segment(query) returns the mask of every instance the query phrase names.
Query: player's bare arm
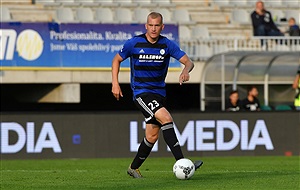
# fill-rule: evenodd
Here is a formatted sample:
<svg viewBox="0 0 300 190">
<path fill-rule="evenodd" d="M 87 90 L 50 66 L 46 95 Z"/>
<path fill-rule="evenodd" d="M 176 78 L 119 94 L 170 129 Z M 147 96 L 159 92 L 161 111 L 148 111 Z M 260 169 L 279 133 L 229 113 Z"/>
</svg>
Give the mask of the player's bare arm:
<svg viewBox="0 0 300 190">
<path fill-rule="evenodd" d="M 118 77 L 120 68 L 120 64 L 123 60 L 121 56 L 119 54 L 115 54 L 117 55 L 113 58 L 112 65 L 112 92 L 115 98 L 118 100 L 121 98 L 119 97 L 123 97 L 122 91 L 119 84 Z"/>
<path fill-rule="evenodd" d="M 179 60 L 184 66 L 184 68 L 181 73 L 179 77 L 179 82 L 181 86 L 183 82 L 189 81 L 190 76 L 189 73 L 190 72 L 193 70 L 194 66 L 193 62 L 190 59 L 187 55 L 185 55 Z"/>
</svg>

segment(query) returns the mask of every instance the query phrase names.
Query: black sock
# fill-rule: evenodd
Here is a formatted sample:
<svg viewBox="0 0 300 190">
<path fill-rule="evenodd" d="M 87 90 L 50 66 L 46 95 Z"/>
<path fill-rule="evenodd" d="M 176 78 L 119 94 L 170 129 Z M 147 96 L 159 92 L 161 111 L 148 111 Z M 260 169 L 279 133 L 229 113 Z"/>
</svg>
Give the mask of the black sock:
<svg viewBox="0 0 300 190">
<path fill-rule="evenodd" d="M 152 149 L 154 144 L 149 142 L 148 142 L 146 138 L 144 138 L 140 145 L 137 153 L 131 165 L 131 169 L 136 169 L 140 167 L 149 155 Z"/>
<path fill-rule="evenodd" d="M 176 135 L 175 132 L 173 125 L 173 122 L 171 122 L 169 123 L 163 124 L 161 128 L 162 132 L 163 132 L 163 136 L 165 141 L 171 150 L 176 160 L 178 160 L 184 157 L 182 153 L 180 145 Z"/>
</svg>

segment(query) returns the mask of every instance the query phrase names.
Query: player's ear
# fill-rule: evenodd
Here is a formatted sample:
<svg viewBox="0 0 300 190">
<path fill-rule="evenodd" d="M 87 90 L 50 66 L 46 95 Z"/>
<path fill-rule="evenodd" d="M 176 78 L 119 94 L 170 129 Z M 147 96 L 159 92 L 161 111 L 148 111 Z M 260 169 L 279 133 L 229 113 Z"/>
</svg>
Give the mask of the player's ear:
<svg viewBox="0 0 300 190">
<path fill-rule="evenodd" d="M 147 31 L 147 24 L 145 24 L 145 28 Z"/>
<path fill-rule="evenodd" d="M 164 24 L 162 24 L 162 30 L 164 30 Z"/>
</svg>

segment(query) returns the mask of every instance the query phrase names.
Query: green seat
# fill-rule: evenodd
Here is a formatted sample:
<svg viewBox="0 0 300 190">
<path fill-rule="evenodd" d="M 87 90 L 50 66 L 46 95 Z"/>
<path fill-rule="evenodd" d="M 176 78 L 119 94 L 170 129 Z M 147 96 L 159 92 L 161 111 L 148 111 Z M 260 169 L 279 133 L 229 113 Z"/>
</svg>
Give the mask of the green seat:
<svg viewBox="0 0 300 190">
<path fill-rule="evenodd" d="M 261 108 L 262 111 L 272 111 L 272 108 L 271 107 L 266 105 L 262 105 Z"/>
<path fill-rule="evenodd" d="M 285 111 L 292 110 L 291 106 L 287 105 L 277 105 L 275 108 L 275 110 L 280 111 Z"/>
</svg>

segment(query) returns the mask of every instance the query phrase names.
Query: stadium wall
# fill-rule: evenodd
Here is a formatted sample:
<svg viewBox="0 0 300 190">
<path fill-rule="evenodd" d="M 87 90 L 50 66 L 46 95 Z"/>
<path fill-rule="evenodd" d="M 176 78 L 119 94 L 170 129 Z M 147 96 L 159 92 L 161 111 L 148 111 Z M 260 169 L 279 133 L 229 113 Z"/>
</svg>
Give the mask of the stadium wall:
<svg viewBox="0 0 300 190">
<path fill-rule="evenodd" d="M 63 112 L 35 113 L 31 112 L 17 113 L 3 113 L 1 115 L 1 159 L 48 159 L 71 158 L 98 158 L 121 157 L 133 157 L 137 150 L 139 143 L 144 138 L 144 124 L 142 115 L 136 112 Z M 195 156 L 199 157 L 212 156 L 255 156 L 260 155 L 264 156 L 275 155 L 300 155 L 300 112 L 254 112 L 226 113 L 222 112 L 216 113 L 207 113 L 195 112 L 181 113 L 172 113 L 175 119 L 176 131 L 185 156 Z M 162 137 L 154 147 L 151 156 L 155 157 L 168 156 L 172 156 Z"/>
</svg>

